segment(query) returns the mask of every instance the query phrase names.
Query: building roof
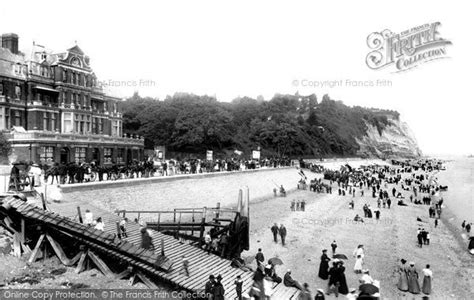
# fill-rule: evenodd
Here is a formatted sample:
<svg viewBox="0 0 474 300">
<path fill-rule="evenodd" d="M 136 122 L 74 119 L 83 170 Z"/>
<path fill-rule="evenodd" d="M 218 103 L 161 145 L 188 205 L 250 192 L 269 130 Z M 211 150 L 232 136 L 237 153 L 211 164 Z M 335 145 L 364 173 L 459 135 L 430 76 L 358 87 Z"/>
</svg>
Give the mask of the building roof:
<svg viewBox="0 0 474 300">
<path fill-rule="evenodd" d="M 74 46 L 74 47 L 67 49 L 68 52 L 72 52 L 80 55 L 84 55 L 84 53 L 81 48 L 77 45 Z"/>
<path fill-rule="evenodd" d="M 23 53 L 18 54 L 14 54 L 8 49 L 0 47 L 0 75 L 5 76 L 17 78 L 25 78 L 26 74 L 26 70 L 23 70 L 23 66 L 24 66 L 26 62 L 25 57 Z M 20 65 L 18 70 L 16 70 L 20 72 L 15 72 L 15 65 Z"/>
</svg>

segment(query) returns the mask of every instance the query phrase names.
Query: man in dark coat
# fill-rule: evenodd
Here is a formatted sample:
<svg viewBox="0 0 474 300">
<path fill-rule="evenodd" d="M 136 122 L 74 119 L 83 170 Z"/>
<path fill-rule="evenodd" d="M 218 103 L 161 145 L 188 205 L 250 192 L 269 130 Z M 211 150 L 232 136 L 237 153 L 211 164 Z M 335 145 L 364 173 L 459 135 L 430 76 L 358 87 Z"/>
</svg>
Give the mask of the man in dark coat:
<svg viewBox="0 0 474 300">
<path fill-rule="evenodd" d="M 273 234 L 274 242 L 277 243 L 278 241 L 278 237 L 279 229 L 277 223 L 273 223 L 275 224 L 271 227 L 271 230 Z"/>
<path fill-rule="evenodd" d="M 214 294 L 215 279 L 214 275 L 210 275 L 209 277 L 209 281 L 205 283 L 205 289 L 206 299 L 212 299 L 212 298 Z"/>
<path fill-rule="evenodd" d="M 286 274 L 284 276 L 283 282 L 285 286 L 291 287 L 295 287 L 301 290 L 302 291 L 304 290 L 300 283 L 292 278 L 291 275 L 291 270 L 288 270 Z"/>
<path fill-rule="evenodd" d="M 330 259 L 327 255 L 327 251 L 328 250 L 324 249 L 322 254 L 321 259 L 318 276 L 322 279 L 325 280 L 327 280 L 329 275 L 328 271 L 329 267 L 329 263 Z"/>
<path fill-rule="evenodd" d="M 333 262 L 333 266 L 330 268 L 328 273 L 329 277 L 328 285 L 326 294 L 329 295 L 334 291 L 336 297 L 338 297 L 339 289 L 339 287 L 340 283 L 336 280 L 338 280 L 336 268 L 337 268 L 336 263 L 337 262 Z"/>
<path fill-rule="evenodd" d="M 335 240 L 331 243 L 332 252 L 333 256 L 336 252 L 337 244 Z"/>
<path fill-rule="evenodd" d="M 345 268 L 342 261 L 338 262 L 336 270 L 336 278 L 337 276 L 336 282 L 340 283 L 339 284 L 338 289 L 339 287 L 339 291 L 338 292 L 344 295 L 348 294 L 349 290 L 348 289 L 347 283 L 345 275 Z"/>
<path fill-rule="evenodd" d="M 281 238 L 283 247 L 284 245 L 285 247 L 285 240 L 287 233 L 286 227 L 282 224 L 281 225 L 279 229 L 279 231 Z"/>
<path fill-rule="evenodd" d="M 224 293 L 225 295 L 225 291 L 223 286 L 221 282 L 222 280 L 222 276 L 219 274 L 217 277 L 217 281 L 214 286 L 214 296 L 213 300 L 225 300 Z"/>
<path fill-rule="evenodd" d="M 264 256 L 262 252 L 262 249 L 260 248 L 259 247 L 258 252 L 255 257 L 257 262 L 257 267 L 261 265 L 265 260 Z"/>
</svg>

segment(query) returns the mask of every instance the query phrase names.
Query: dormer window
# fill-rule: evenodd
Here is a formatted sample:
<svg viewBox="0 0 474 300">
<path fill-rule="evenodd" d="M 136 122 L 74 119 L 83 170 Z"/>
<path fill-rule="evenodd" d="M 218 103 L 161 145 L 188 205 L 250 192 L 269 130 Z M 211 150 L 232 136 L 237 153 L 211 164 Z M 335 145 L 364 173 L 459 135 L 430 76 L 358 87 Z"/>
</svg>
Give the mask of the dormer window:
<svg viewBox="0 0 474 300">
<path fill-rule="evenodd" d="M 41 54 L 41 60 L 46 60 L 47 56 L 48 55 L 44 52 L 42 53 Z"/>
</svg>

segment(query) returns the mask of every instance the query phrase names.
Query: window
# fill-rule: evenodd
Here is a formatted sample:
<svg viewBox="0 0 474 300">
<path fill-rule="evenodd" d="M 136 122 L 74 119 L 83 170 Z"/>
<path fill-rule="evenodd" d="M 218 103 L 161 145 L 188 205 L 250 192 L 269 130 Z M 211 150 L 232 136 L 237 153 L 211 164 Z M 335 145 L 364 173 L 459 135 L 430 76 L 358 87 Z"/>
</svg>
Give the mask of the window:
<svg viewBox="0 0 474 300">
<path fill-rule="evenodd" d="M 5 108 L 5 128 L 9 129 L 10 127 L 10 110 L 9 108 Z"/>
<path fill-rule="evenodd" d="M 67 81 L 67 73 L 64 69 L 62 72 L 62 81 L 65 82 Z"/>
<path fill-rule="evenodd" d="M 54 151 L 54 147 L 50 146 L 44 146 L 40 148 L 40 162 L 52 162 L 53 160 Z"/>
<path fill-rule="evenodd" d="M 112 132 L 112 136 L 120 136 L 119 127 L 119 123 L 121 123 L 117 120 L 113 120 L 112 123 L 113 121 Z"/>
<path fill-rule="evenodd" d="M 3 83 L 0 83 L 0 95 L 3 95 L 4 94 Z"/>
<path fill-rule="evenodd" d="M 105 148 L 104 151 L 104 162 L 107 163 L 111 163 L 112 161 L 112 149 L 110 148 Z"/>
<path fill-rule="evenodd" d="M 63 133 L 71 133 L 73 130 L 73 125 L 72 120 L 73 114 L 71 113 L 63 113 L 63 124 L 62 129 L 63 127 Z"/>
<path fill-rule="evenodd" d="M 123 163 L 124 161 L 124 150 L 123 148 L 119 148 L 118 150 L 117 148 L 117 163 Z"/>
<path fill-rule="evenodd" d="M 51 126 L 50 130 L 53 131 L 55 131 L 57 129 L 57 125 L 56 120 L 57 122 L 56 113 L 51 113 Z"/>
<path fill-rule="evenodd" d="M 2 130 L 6 128 L 7 128 L 4 120 L 4 108 L 2 107 L 0 107 L 0 130 Z"/>
<path fill-rule="evenodd" d="M 91 124 L 90 117 L 91 116 L 87 115 L 86 120 L 86 127 L 85 129 L 87 133 L 90 133 L 91 131 Z"/>
<path fill-rule="evenodd" d="M 84 147 L 80 147 L 75 149 L 75 159 L 76 163 L 80 163 L 85 162 L 86 158 L 86 148 Z"/>
<path fill-rule="evenodd" d="M 20 86 L 17 85 L 15 88 L 15 95 L 17 99 L 21 99 L 21 90 Z"/>
<path fill-rule="evenodd" d="M 21 126 L 21 118 L 20 111 L 14 111 L 14 126 Z"/>
<path fill-rule="evenodd" d="M 98 118 L 98 126 L 99 134 L 102 134 L 104 130 L 104 123 L 102 119 L 103 118 Z"/>
<path fill-rule="evenodd" d="M 43 130 L 47 130 L 51 129 L 49 127 L 50 122 L 49 124 L 49 113 L 47 112 L 43 112 Z"/>
</svg>

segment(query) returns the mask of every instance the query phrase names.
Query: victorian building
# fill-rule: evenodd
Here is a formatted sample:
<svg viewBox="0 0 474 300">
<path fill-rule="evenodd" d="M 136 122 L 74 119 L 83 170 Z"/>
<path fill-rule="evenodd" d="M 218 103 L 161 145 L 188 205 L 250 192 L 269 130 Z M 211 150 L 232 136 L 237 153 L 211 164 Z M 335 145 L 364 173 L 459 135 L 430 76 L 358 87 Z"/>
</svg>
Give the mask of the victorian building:
<svg viewBox="0 0 474 300">
<path fill-rule="evenodd" d="M 95 161 L 102 165 L 112 163 L 125 164 L 135 159 L 140 161 L 143 157 L 144 139 L 136 137 L 124 137 L 122 130 L 122 114 L 118 105 L 120 100 L 105 93 L 90 66 L 90 59 L 77 45 L 61 53 L 54 53 L 38 45 L 33 45 L 30 56 L 18 50 L 18 36 L 14 34 L 3 34 L 1 38 L 0 57 L 0 130 L 5 132 L 12 144 L 14 157 L 18 160 L 32 161 L 40 163 L 67 162 L 85 162 Z"/>
</svg>

